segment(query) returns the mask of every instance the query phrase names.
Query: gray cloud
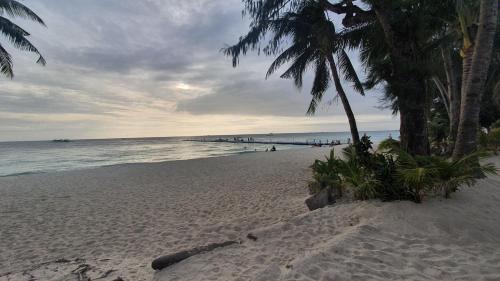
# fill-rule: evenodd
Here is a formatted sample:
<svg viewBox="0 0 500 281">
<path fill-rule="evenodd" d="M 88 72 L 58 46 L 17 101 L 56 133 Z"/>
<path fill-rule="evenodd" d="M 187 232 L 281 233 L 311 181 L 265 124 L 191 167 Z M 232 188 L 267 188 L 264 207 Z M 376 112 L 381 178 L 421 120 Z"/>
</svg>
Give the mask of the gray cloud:
<svg viewBox="0 0 500 281">
<path fill-rule="evenodd" d="M 257 88 L 253 86 L 259 83 L 255 80 L 249 79 L 244 81 L 230 82 L 213 90 L 217 93 L 205 95 L 194 99 L 188 99 L 178 102 L 177 111 L 185 111 L 194 114 L 221 114 L 264 115 L 297 116 L 304 116 L 305 110 L 304 98 L 292 88 L 280 83 L 267 83 L 266 87 Z"/>
<path fill-rule="evenodd" d="M 226 114 L 252 116 L 270 115 L 275 116 L 304 117 L 310 98 L 308 94 L 310 79 L 308 75 L 303 92 L 298 92 L 290 82 L 274 77 L 266 81 L 263 74 L 272 59 L 251 54 L 243 59 L 237 69 L 232 68 L 230 60 L 222 55 L 219 50 L 227 44 L 234 43 L 247 29 L 248 22 L 241 18 L 241 0 L 192 0 L 188 1 L 166 0 L 85 0 L 32 0 L 27 4 L 47 22 L 47 28 L 22 20 L 14 19 L 31 33 L 33 42 L 47 58 L 48 65 L 44 68 L 34 64 L 34 57 L 8 47 L 14 56 L 16 78 L 12 81 L 4 81 L 0 93 L 0 131 L 8 134 L 9 139 L 20 137 L 29 138 L 29 131 L 33 130 L 32 138 L 38 138 L 34 125 L 22 114 L 39 114 L 40 120 L 36 122 L 36 128 L 43 128 L 47 135 L 77 126 L 86 128 L 90 135 L 94 126 L 96 131 L 107 131 L 92 119 L 86 120 L 79 117 L 78 124 L 67 122 L 55 126 L 52 114 L 72 114 L 113 116 L 122 125 L 130 121 L 118 116 L 130 116 L 131 112 L 155 111 L 148 118 L 155 119 L 159 113 L 183 123 L 179 116 Z M 375 110 L 376 97 L 363 98 L 351 93 L 351 98 L 355 111 L 364 114 L 391 114 Z M 325 106 L 321 107 L 319 115 L 343 115 L 340 105 Z M 51 117 L 44 121 L 44 115 Z M 75 137 L 81 136 L 75 131 Z"/>
<path fill-rule="evenodd" d="M 294 87 L 292 81 L 276 78 L 266 81 L 256 75 L 227 82 L 220 86 L 213 89 L 213 93 L 195 98 L 182 100 L 178 103 L 177 111 L 183 111 L 198 115 L 207 114 L 230 114 L 290 116 L 304 116 L 311 99 L 309 92 L 311 84 L 311 74 L 305 76 L 305 84 L 303 89 L 299 90 Z M 378 100 L 374 93 L 369 93 L 364 97 L 353 91 L 348 84 L 344 84 L 344 87 L 349 96 L 351 105 L 355 113 L 369 115 L 381 114 L 381 110 L 376 105 Z M 336 97 L 336 93 L 332 87 L 326 94 L 322 103 L 315 114 L 321 116 L 330 115 L 345 115 L 343 108 Z M 255 85 L 261 85 L 256 88 Z"/>
</svg>

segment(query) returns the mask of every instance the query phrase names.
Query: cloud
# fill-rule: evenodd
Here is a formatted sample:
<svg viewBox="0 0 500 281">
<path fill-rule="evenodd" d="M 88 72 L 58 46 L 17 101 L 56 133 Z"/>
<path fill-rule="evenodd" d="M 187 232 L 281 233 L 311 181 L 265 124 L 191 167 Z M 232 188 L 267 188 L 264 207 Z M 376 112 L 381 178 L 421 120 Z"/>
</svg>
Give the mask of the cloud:
<svg viewBox="0 0 500 281">
<path fill-rule="evenodd" d="M 294 87 L 292 81 L 277 78 L 266 81 L 258 75 L 251 76 L 247 75 L 245 79 L 238 79 L 234 81 L 228 81 L 216 88 L 212 89 L 212 93 L 194 98 L 180 100 L 177 105 L 177 111 L 186 112 L 197 115 L 216 114 L 232 114 L 288 116 L 304 117 L 311 99 L 309 92 L 312 83 L 311 75 L 306 75 L 303 89 L 299 90 Z M 369 93 L 364 97 L 353 91 L 348 84 L 344 83 L 344 87 L 349 97 L 351 106 L 354 112 L 360 114 L 370 114 L 377 115 L 383 113 L 380 109 L 375 106 L 377 103 L 377 98 L 373 93 Z M 317 110 L 316 115 L 322 116 L 345 115 L 345 112 L 336 95 L 334 88 L 330 88 L 327 92 L 322 102 Z M 254 86 L 259 84 L 259 88 Z"/>
<path fill-rule="evenodd" d="M 241 0 L 196 0 L 188 1 L 166 0 L 94 0 L 78 1 L 56 0 L 32 0 L 27 4 L 47 22 L 47 28 L 19 19 L 13 19 L 31 33 L 31 39 L 48 60 L 46 68 L 35 64 L 36 57 L 19 51 L 5 44 L 14 57 L 15 80 L 3 80 L 0 92 L 0 125 L 1 139 L 37 139 L 65 133 L 67 138 L 129 136 L 128 137 L 241 132 L 245 130 L 268 132 L 272 129 L 268 127 L 305 131 L 334 128 L 326 123 L 311 123 L 305 112 L 310 99 L 308 92 L 311 78 L 307 76 L 304 89 L 300 92 L 295 89 L 291 82 L 274 77 L 264 80 L 265 71 L 272 59 L 251 54 L 242 59 L 239 68 L 232 68 L 231 61 L 220 53 L 221 48 L 236 41 L 248 28 L 248 21 L 241 17 Z M 380 112 L 374 108 L 377 102 L 375 97 L 362 98 L 349 92 L 355 112 L 368 116 L 390 116 L 390 112 Z M 342 121 L 343 111 L 340 105 L 329 106 L 326 102 L 318 113 L 318 117 L 338 116 Z M 283 122 L 281 125 L 264 120 L 262 116 Z M 331 100 L 334 95 L 332 91 L 326 101 Z M 291 119 L 298 126 L 290 127 Z"/>
</svg>

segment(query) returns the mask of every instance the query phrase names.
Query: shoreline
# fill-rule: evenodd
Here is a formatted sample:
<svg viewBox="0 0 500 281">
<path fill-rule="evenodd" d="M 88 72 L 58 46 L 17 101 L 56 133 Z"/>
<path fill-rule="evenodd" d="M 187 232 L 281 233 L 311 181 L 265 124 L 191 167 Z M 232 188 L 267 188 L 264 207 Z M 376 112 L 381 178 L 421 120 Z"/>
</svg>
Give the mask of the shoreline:
<svg viewBox="0 0 500 281">
<path fill-rule="evenodd" d="M 187 142 L 179 138 L 152 138 L 81 140 L 65 143 L 56 143 L 49 141 L 36 141 L 32 143 L 22 142 L 16 142 L 0 143 L 0 153 L 4 156 L 0 161 L 0 177 L 21 176 L 33 174 L 75 170 L 129 163 L 152 163 L 190 159 L 197 159 L 249 153 L 271 149 L 272 144 L 263 144 L 259 142 L 279 143 L 284 142 L 314 142 L 338 139 L 344 141 L 350 136 L 346 133 L 290 134 L 278 134 L 266 137 L 260 137 L 256 135 L 244 135 L 256 143 L 239 142 L 235 143 L 205 142 Z M 392 134 L 397 135 L 394 131 L 377 131 L 371 133 L 374 142 L 383 139 Z M 277 150 L 299 149 L 311 147 L 280 144 L 275 144 Z"/>
<path fill-rule="evenodd" d="M 250 153 L 228 156 L 142 164 L 123 164 L 89 169 L 0 178 L 0 223 L 2 227 L 0 231 L 0 280 L 28 280 L 25 271 L 41 280 L 54 280 L 68 274 L 84 263 L 91 267 L 88 273 L 93 280 L 112 270 L 108 277 L 101 280 L 113 280 L 118 277 L 128 280 L 151 280 L 154 272 L 149 265 L 154 258 L 188 248 L 229 239 L 242 239 L 256 227 L 268 226 L 307 211 L 304 200 L 308 195 L 307 186 L 311 171 L 309 167 L 314 160 L 328 153 L 329 148 L 305 148 L 265 153 Z M 70 262 L 62 263 L 58 261 L 65 260 Z"/>
<path fill-rule="evenodd" d="M 86 171 L 96 169 L 112 167 L 120 166 L 133 165 L 139 165 L 160 164 L 172 162 L 183 161 L 187 161 L 203 159 L 207 159 L 223 157 L 237 156 L 241 155 L 259 153 L 268 153 L 265 151 L 242 151 L 234 153 L 221 155 L 205 156 L 199 158 L 181 159 L 176 159 L 168 160 L 153 162 L 137 162 L 121 163 L 105 165 L 99 166 L 85 167 L 70 169 L 59 170 L 49 171 L 44 171 L 24 172 L 6 175 L 0 175 L 0 179 L 3 178 L 18 177 L 36 175 L 43 175 L 57 173 L 64 173 L 71 172 Z M 279 150 L 281 151 L 298 150 L 316 148 L 311 146 L 307 147 L 294 148 Z M 324 146 L 323 149 L 328 147 Z"/>
</svg>

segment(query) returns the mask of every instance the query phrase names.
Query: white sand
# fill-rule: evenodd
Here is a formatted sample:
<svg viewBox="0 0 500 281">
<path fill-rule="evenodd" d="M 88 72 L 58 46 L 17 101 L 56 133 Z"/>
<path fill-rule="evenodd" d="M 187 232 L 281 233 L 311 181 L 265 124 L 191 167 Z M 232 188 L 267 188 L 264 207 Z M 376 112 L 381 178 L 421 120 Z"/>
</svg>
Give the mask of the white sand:
<svg viewBox="0 0 500 281">
<path fill-rule="evenodd" d="M 122 165 L 89 170 L 14 177 L 0 178 L 0 280 L 75 280 L 71 272 L 86 263 L 91 267 L 87 273 L 93 280 L 108 274 L 103 280 L 113 280 L 119 276 L 128 281 L 151 280 L 154 272 L 150 267 L 151 261 L 156 257 L 208 243 L 243 238 L 252 229 L 269 225 L 305 212 L 306 181 L 310 178 L 309 166 L 313 160 L 325 154 L 329 149 L 305 149 L 268 153 L 256 153 L 227 157 L 148 164 Z M 59 259 L 65 259 L 72 262 L 53 262 Z"/>
<path fill-rule="evenodd" d="M 243 243 L 193 257 L 153 275 L 156 281 L 187 280 L 418 280 L 500 280 L 500 177 L 485 179 L 476 187 L 454 194 L 452 200 L 430 199 L 420 205 L 409 202 L 362 202 L 338 205 L 307 213 L 303 200 L 307 197 L 306 182 L 310 176 L 309 166 L 313 160 L 328 152 L 327 148 L 296 150 L 154 164 L 124 165 L 90 170 L 0 179 L 0 280 L 76 280 L 71 272 L 83 264 L 91 266 L 88 275 L 94 280 L 112 280 L 119 276 L 126 280 L 151 280 L 153 273 L 149 266 L 154 257 L 213 242 L 241 239 Z M 259 238 L 256 242 L 244 238 L 250 232 Z M 50 262 L 61 258 L 71 260 L 63 263 Z M 500 158 L 494 159 L 500 167 Z"/>
<path fill-rule="evenodd" d="M 156 281 L 189 280 L 257 280 L 261 281 L 278 280 L 466 280 L 500 280 L 500 180 L 496 177 L 481 181 L 476 187 L 454 194 L 452 199 L 430 199 L 420 205 L 409 202 L 382 203 L 378 202 L 362 202 L 338 205 L 303 214 L 280 223 L 253 232 L 258 238 L 257 242 L 246 240 L 242 245 L 232 246 L 194 257 L 164 270 L 155 275 Z M 500 158 L 495 158 L 496 164 L 500 165 Z"/>
</svg>

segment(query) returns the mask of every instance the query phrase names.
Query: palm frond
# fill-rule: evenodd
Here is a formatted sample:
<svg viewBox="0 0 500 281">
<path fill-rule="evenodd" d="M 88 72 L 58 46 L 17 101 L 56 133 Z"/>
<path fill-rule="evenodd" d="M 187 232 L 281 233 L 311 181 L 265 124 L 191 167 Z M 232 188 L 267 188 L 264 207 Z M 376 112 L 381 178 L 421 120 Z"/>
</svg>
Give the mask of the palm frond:
<svg viewBox="0 0 500 281">
<path fill-rule="evenodd" d="M 303 51 L 305 49 L 303 45 L 294 44 L 280 54 L 273 62 L 268 69 L 268 70 L 266 74 L 266 79 L 270 77 L 273 73 L 283 65 L 295 57 L 299 56 Z"/>
<path fill-rule="evenodd" d="M 46 64 L 46 61 L 38 50 L 26 37 L 29 36 L 29 33 L 20 27 L 4 17 L 0 17 L 0 32 L 8 38 L 15 47 L 21 50 L 31 52 L 37 54 L 39 57 L 37 63 L 44 65 Z"/>
<path fill-rule="evenodd" d="M 21 3 L 17 1 L 13 0 L 1 0 L 0 3 L 0 15 L 6 14 L 10 16 L 11 17 L 19 17 L 31 20 L 40 23 L 40 24 L 45 26 L 45 24 L 43 20 L 35 13 L 30 9 Z"/>
<path fill-rule="evenodd" d="M 269 28 L 268 22 L 260 22 L 259 24 L 252 27 L 248 33 L 244 36 L 240 37 L 239 42 L 235 45 L 220 49 L 222 53 L 227 56 L 232 57 L 232 61 L 233 67 L 237 66 L 239 62 L 239 57 L 246 54 L 250 50 L 260 49 L 260 42 L 265 36 Z"/>
<path fill-rule="evenodd" d="M 344 48 L 337 53 L 338 63 L 340 69 L 343 74 L 345 79 L 348 81 L 353 82 L 353 87 L 356 91 L 362 95 L 365 95 L 363 85 L 358 76 L 355 69 L 354 68 L 348 55 L 345 51 Z"/>
<path fill-rule="evenodd" d="M 280 77 L 286 79 L 290 79 L 290 78 L 294 79 L 294 83 L 297 88 L 301 89 L 303 82 L 303 75 L 306 70 L 308 66 L 314 59 L 314 55 L 315 51 L 308 48 L 299 56 L 295 59 L 293 63 Z"/>
<path fill-rule="evenodd" d="M 309 115 L 313 115 L 316 111 L 317 106 L 322 99 L 324 94 L 329 86 L 330 78 L 330 74 L 326 62 L 326 58 L 323 58 L 316 61 L 315 77 L 311 91 L 312 100 L 311 101 L 307 113 Z"/>
<path fill-rule="evenodd" d="M 1 44 L 0 45 L 0 72 L 6 76 L 12 79 L 14 75 L 13 70 L 13 65 L 11 55 L 5 50 Z"/>
</svg>

